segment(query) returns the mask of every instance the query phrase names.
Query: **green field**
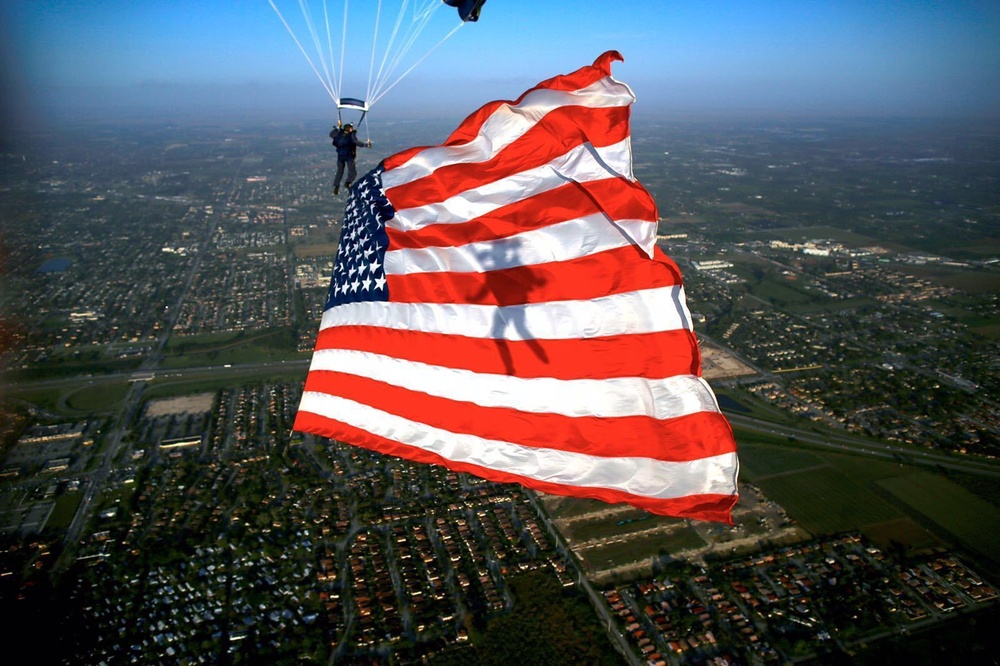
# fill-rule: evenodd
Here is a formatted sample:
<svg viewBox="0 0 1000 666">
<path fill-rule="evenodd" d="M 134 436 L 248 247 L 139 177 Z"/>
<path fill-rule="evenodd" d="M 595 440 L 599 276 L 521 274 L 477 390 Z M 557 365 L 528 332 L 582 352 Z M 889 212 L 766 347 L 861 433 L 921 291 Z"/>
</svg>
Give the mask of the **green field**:
<svg viewBox="0 0 1000 666">
<path fill-rule="evenodd" d="M 815 534 L 823 534 L 862 529 L 868 525 L 902 517 L 899 511 L 868 488 L 867 484 L 863 483 L 832 467 L 806 470 L 796 473 L 762 480 L 758 485 L 768 497 L 784 507 L 792 517 L 796 518 L 801 526 Z"/>
<path fill-rule="evenodd" d="M 883 480 L 878 483 L 897 498 L 913 508 L 955 537 L 963 544 L 1000 565 L 1000 508 L 982 499 L 946 478 L 927 472 L 918 472 Z"/>
<path fill-rule="evenodd" d="M 849 310 L 858 310 L 864 308 L 870 308 L 878 306 L 878 301 L 872 298 L 865 296 L 858 296 L 835 301 L 829 300 L 817 300 L 813 302 L 786 307 L 786 311 L 790 314 L 805 315 L 819 313 L 837 313 Z"/>
<path fill-rule="evenodd" d="M 903 518 L 867 526 L 864 533 L 876 544 L 884 549 L 888 549 L 895 543 L 904 544 L 913 551 L 922 551 L 944 545 L 941 540 L 909 518 Z"/>
<path fill-rule="evenodd" d="M 586 541 L 620 535 L 627 535 L 631 532 L 647 530 L 656 527 L 677 523 L 677 519 L 654 515 L 639 509 L 590 520 L 580 520 L 570 523 L 561 529 L 565 537 L 572 542 Z"/>
<path fill-rule="evenodd" d="M 124 381 L 103 380 L 99 378 L 92 380 L 80 379 L 76 385 L 63 388 L 20 388 L 15 386 L 8 388 L 10 396 L 47 412 L 73 417 L 104 413 L 117 409 L 128 391 L 130 385 Z"/>
<path fill-rule="evenodd" d="M 176 368 L 226 364 L 232 365 L 302 359 L 310 357 L 308 352 L 295 352 L 296 338 L 290 329 L 283 328 L 250 333 L 246 332 L 232 332 L 173 338 L 167 346 L 161 368 Z"/>
<path fill-rule="evenodd" d="M 65 494 L 56 500 L 55 507 L 46 524 L 45 528 L 63 530 L 69 527 L 83 498 L 81 493 L 77 492 L 75 493 Z"/>
<path fill-rule="evenodd" d="M 104 413 L 117 409 L 127 394 L 130 387 L 128 383 L 124 382 L 104 383 L 99 386 L 90 386 L 82 387 L 63 396 L 62 401 L 69 409 L 82 414 Z"/>
<path fill-rule="evenodd" d="M 759 282 L 750 284 L 751 293 L 761 299 L 774 303 L 790 306 L 812 304 L 820 300 L 820 296 L 807 293 L 796 283 L 790 282 L 787 278 L 775 276 L 766 276 Z"/>
<path fill-rule="evenodd" d="M 5 373 L 5 377 L 12 383 L 75 377 L 90 375 L 98 375 L 133 372 L 139 369 L 140 359 L 111 360 L 100 357 L 88 358 L 82 359 L 65 358 L 60 360 L 53 360 L 26 368 L 13 370 Z"/>
<path fill-rule="evenodd" d="M 8 396 L 35 406 L 44 411 L 53 412 L 59 411 L 59 403 L 62 396 L 66 393 L 66 389 L 54 388 L 22 388 L 15 386 L 9 386 L 4 388 Z"/>
<path fill-rule="evenodd" d="M 826 463 L 821 457 L 808 451 L 795 449 L 790 447 L 771 446 L 756 444 L 745 444 L 740 447 L 740 459 L 741 475 L 752 481 L 777 474 L 782 474 L 801 469 L 815 467 Z"/>
<path fill-rule="evenodd" d="M 579 554 L 588 569 L 597 570 L 640 561 L 647 561 L 665 554 L 674 553 L 688 549 L 702 547 L 705 543 L 695 530 L 685 525 L 677 530 L 669 533 L 649 535 L 641 539 L 630 539 L 625 541 L 587 549 Z"/>
<path fill-rule="evenodd" d="M 758 486 L 770 499 L 781 505 L 800 526 L 817 535 L 853 530 L 861 531 L 880 544 L 896 541 L 914 550 L 940 545 L 940 540 L 957 542 L 1000 565 L 1000 507 L 938 473 L 913 465 L 861 456 L 804 449 L 791 444 L 740 442 L 741 478 Z"/>
<path fill-rule="evenodd" d="M 926 266 L 914 266 L 908 268 L 913 274 L 952 287 L 975 294 L 980 293 L 997 293 L 1000 289 L 1000 273 L 994 270 L 988 271 L 967 269 L 961 270 L 956 268 L 931 264 Z M 994 245 L 993 253 L 999 251 Z"/>
</svg>

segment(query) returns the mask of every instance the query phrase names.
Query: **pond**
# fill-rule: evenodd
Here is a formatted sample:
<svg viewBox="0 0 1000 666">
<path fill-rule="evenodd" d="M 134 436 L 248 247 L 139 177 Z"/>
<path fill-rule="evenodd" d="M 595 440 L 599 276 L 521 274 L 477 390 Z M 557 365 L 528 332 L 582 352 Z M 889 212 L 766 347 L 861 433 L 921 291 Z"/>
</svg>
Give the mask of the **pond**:
<svg viewBox="0 0 1000 666">
<path fill-rule="evenodd" d="M 45 261 L 36 271 L 39 273 L 56 273 L 61 272 L 67 268 L 72 263 L 72 259 L 67 257 L 54 257 Z"/>
<path fill-rule="evenodd" d="M 745 413 L 748 413 L 752 410 L 727 395 L 718 395 L 717 399 L 721 409 L 725 411 L 729 411 Z"/>
</svg>

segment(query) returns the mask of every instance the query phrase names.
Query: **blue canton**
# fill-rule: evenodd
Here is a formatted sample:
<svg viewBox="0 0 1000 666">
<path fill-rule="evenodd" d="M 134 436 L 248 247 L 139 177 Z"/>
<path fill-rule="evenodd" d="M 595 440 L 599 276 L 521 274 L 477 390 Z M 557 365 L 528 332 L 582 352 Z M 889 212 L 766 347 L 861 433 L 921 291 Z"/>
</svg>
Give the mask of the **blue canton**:
<svg viewBox="0 0 1000 666">
<path fill-rule="evenodd" d="M 345 211 L 338 251 L 325 309 L 348 303 L 371 301 L 387 301 L 389 297 L 384 268 L 384 257 L 388 244 L 385 222 L 394 217 L 395 212 L 382 189 L 381 176 L 385 168 L 380 165 L 355 183 L 350 189 L 350 194 Z"/>
</svg>

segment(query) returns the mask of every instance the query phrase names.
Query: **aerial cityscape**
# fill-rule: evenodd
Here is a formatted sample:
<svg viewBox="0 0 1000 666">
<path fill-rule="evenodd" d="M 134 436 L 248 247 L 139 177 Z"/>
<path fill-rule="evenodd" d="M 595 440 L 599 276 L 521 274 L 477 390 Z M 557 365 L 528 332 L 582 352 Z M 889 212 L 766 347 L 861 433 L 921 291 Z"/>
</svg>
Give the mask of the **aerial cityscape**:
<svg viewBox="0 0 1000 666">
<path fill-rule="evenodd" d="M 332 273 L 346 199 L 333 193 L 328 119 L 282 123 L 69 124 L 5 145 L 0 160 L 3 277 L 0 417 L 0 604 L 11 636 L 49 626 L 52 638 L 30 648 L 42 663 L 683 664 L 879 663 L 986 663 L 995 657 L 1000 541 L 1000 171 L 1000 134 L 995 124 L 922 120 L 698 120 L 636 115 L 631 132 L 636 174 L 659 207 L 658 246 L 680 265 L 708 379 L 735 431 L 740 453 L 740 499 L 731 525 L 655 516 L 633 507 L 549 495 L 378 454 L 291 430 Z M 377 151 L 358 151 L 359 173 L 394 151 L 441 142 L 454 121 L 376 124 Z"/>
</svg>

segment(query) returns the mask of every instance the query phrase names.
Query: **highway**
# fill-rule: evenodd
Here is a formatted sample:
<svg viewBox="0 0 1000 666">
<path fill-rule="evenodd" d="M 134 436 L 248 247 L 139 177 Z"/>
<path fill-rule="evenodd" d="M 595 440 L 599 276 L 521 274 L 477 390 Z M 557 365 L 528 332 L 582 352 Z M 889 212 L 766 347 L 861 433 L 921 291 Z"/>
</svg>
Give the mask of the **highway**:
<svg viewBox="0 0 1000 666">
<path fill-rule="evenodd" d="M 868 456 L 908 464 L 916 464 L 1000 478 L 1000 461 L 976 457 L 951 454 L 930 450 L 924 451 L 910 447 L 882 443 L 844 433 L 832 431 L 820 432 L 812 429 L 778 424 L 727 412 L 726 416 L 733 426 L 789 439 L 789 445 L 795 442 L 856 455 Z"/>
<path fill-rule="evenodd" d="M 235 365 L 230 364 L 171 369 L 142 370 L 94 375 L 81 375 L 54 379 L 19 381 L 2 380 L 2 384 L 14 390 L 73 389 L 88 387 L 97 387 L 118 383 L 133 381 L 140 376 L 147 377 L 151 374 L 157 380 L 190 381 L 208 378 L 233 377 L 267 371 L 284 371 L 293 372 L 299 368 L 304 378 L 309 365 L 309 358 L 299 360 L 277 361 Z"/>
<path fill-rule="evenodd" d="M 133 426 L 147 383 L 155 380 L 166 381 L 198 380 L 208 378 L 216 379 L 232 375 L 237 378 L 242 370 L 245 374 L 247 366 L 233 367 L 229 364 L 199 368 L 171 370 L 157 370 L 163 359 L 163 353 L 177 319 L 214 232 L 214 223 L 210 220 L 205 226 L 199 252 L 189 268 L 184 285 L 167 319 L 166 325 L 161 331 L 154 349 L 150 350 L 142 362 L 138 371 L 97 376 L 87 376 L 28 383 L 32 388 L 84 388 L 98 390 L 112 383 L 131 382 L 128 392 L 122 401 L 96 464 L 82 488 L 83 498 L 66 533 L 64 542 L 67 546 L 57 567 L 67 564 L 65 559 L 75 555 L 75 547 L 91 515 L 95 500 L 105 488 L 115 469 L 115 461 L 127 454 L 129 446 L 124 437 Z M 256 371 L 289 367 L 284 361 L 249 365 Z M 308 362 L 302 361 L 304 375 Z M 296 368 L 293 361 L 290 368 Z"/>
<path fill-rule="evenodd" d="M 67 533 L 66 544 L 73 544 L 79 537 L 92 509 L 92 502 L 111 475 L 114 460 L 121 454 L 122 439 L 139 409 L 144 391 L 149 385 L 231 379 L 238 382 L 252 375 L 277 372 L 300 376 L 304 382 L 310 360 L 302 359 L 233 365 L 228 364 L 187 368 L 153 369 L 154 363 L 146 363 L 141 371 L 92 376 L 81 376 L 8 384 L 16 395 L 17 389 L 63 389 L 70 391 L 85 388 L 96 390 L 116 383 L 131 382 L 127 396 L 123 400 L 100 459 L 84 490 L 84 499 Z M 810 424 L 796 425 L 779 424 L 749 417 L 743 414 L 725 412 L 733 427 L 788 440 L 782 446 L 807 446 L 937 469 L 951 470 L 1000 479 L 1000 461 L 881 443 L 847 433 L 830 430 L 821 431 Z M 159 347 L 153 355 L 161 359 Z"/>
</svg>

